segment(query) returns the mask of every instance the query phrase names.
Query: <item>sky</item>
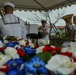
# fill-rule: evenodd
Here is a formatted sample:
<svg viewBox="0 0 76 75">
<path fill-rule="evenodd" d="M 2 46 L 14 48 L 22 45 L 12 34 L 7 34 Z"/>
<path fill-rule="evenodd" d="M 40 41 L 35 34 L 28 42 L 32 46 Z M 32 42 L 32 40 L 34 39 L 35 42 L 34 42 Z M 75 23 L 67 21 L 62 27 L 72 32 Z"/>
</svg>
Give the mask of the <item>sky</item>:
<svg viewBox="0 0 76 75">
<path fill-rule="evenodd" d="M 39 11 L 36 11 L 36 12 L 35 11 L 30 12 L 30 11 L 27 11 L 26 12 L 23 10 L 22 11 L 19 11 L 19 10 L 14 11 L 14 14 L 24 20 L 24 21 L 27 21 L 28 23 L 30 23 L 30 24 L 38 24 L 38 25 L 41 25 L 40 21 L 41 19 L 45 19 L 45 17 L 39 13 Z M 52 23 L 55 23 L 58 18 L 58 14 L 59 14 L 59 16 L 63 16 L 68 14 L 73 14 L 76 15 L 76 4 L 70 6 L 64 7 L 62 9 L 60 8 L 58 10 L 56 9 L 56 10 L 52 10 L 52 11 L 51 10 L 49 15 L 50 15 L 50 18 Z M 66 25 L 65 21 L 63 19 L 59 19 L 58 22 L 55 24 L 56 26 L 63 26 Z M 39 21 L 36 20 L 36 18 L 37 18 Z M 37 16 L 35 16 L 35 12 Z M 39 16 L 37 17 L 37 16 Z M 36 17 L 36 18 L 35 18 Z"/>
</svg>

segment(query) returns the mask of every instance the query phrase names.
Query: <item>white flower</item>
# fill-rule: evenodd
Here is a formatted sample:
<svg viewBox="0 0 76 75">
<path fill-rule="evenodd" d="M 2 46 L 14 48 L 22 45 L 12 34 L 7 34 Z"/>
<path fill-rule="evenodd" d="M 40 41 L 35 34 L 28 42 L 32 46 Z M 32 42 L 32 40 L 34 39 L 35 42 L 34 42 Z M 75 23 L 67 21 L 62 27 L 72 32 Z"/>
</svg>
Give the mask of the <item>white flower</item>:
<svg viewBox="0 0 76 75">
<path fill-rule="evenodd" d="M 62 48 L 66 47 L 70 47 L 70 42 L 65 42 L 62 44 Z"/>
<path fill-rule="evenodd" d="M 74 57 L 75 59 L 76 55 L 76 42 L 70 42 L 70 52 L 72 52 L 72 57 Z"/>
<path fill-rule="evenodd" d="M 16 59 L 14 58 L 19 58 L 19 54 L 18 56 L 17 51 L 16 49 L 11 47 L 7 47 L 5 50 L 5 53 L 11 57 L 11 58 Z"/>
<path fill-rule="evenodd" d="M 46 46 L 40 46 L 40 47 L 36 49 L 36 54 L 43 52 L 43 48 Z"/>
<path fill-rule="evenodd" d="M 7 37 L 8 36 L 4 36 L 3 39 L 5 40 Z"/>
<path fill-rule="evenodd" d="M 62 48 L 61 52 L 70 52 L 70 47 L 65 47 L 63 48 Z"/>
<path fill-rule="evenodd" d="M 57 46 L 51 45 L 52 48 L 55 48 Z"/>
<path fill-rule="evenodd" d="M 23 40 L 27 40 L 27 38 L 23 38 Z"/>
<path fill-rule="evenodd" d="M 76 51 L 76 42 L 70 42 L 70 48 L 71 52 Z"/>
<path fill-rule="evenodd" d="M 0 47 L 3 47 L 3 44 L 0 40 Z"/>
<path fill-rule="evenodd" d="M 72 52 L 72 57 L 75 58 L 76 58 L 76 51 Z"/>
<path fill-rule="evenodd" d="M 19 45 L 24 45 L 24 47 L 26 43 L 25 40 L 20 40 L 19 43 Z"/>
<path fill-rule="evenodd" d="M 76 55 L 76 42 L 70 42 L 70 47 L 66 47 L 62 48 L 61 52 L 71 52 L 72 53 L 72 57 L 74 57 L 75 59 Z"/>
<path fill-rule="evenodd" d="M 0 67 L 3 67 L 1 66 L 7 62 L 7 61 L 11 59 L 8 55 L 3 55 L 1 52 L 0 54 Z"/>
<path fill-rule="evenodd" d="M 4 42 L 4 44 L 9 42 L 7 41 L 9 40 L 4 40 L 3 44 Z"/>
<path fill-rule="evenodd" d="M 35 43 L 30 43 L 29 46 L 33 48 L 35 47 L 34 44 Z"/>
<path fill-rule="evenodd" d="M 46 45 L 46 41 L 43 39 L 39 39 L 38 41 L 38 45 L 41 46 L 42 46 Z"/>
<path fill-rule="evenodd" d="M 0 72 L 0 75 L 7 75 L 3 72 Z"/>
<path fill-rule="evenodd" d="M 19 54 L 11 54 L 12 59 L 14 59 L 18 58 L 19 60 L 19 57 L 20 59 Z"/>
<path fill-rule="evenodd" d="M 6 55 L 7 54 L 12 54 L 10 53 L 14 54 L 18 54 L 17 53 L 16 49 L 11 47 L 7 47 L 5 50 Z"/>
<path fill-rule="evenodd" d="M 50 40 L 47 40 L 46 43 L 46 45 L 50 44 Z"/>
<path fill-rule="evenodd" d="M 70 42 L 70 47 L 66 47 L 62 48 L 61 52 L 71 52 L 72 53 L 72 57 L 74 57 L 75 59 L 76 55 L 76 42 Z"/>
<path fill-rule="evenodd" d="M 74 71 L 76 67 L 76 63 L 75 63 L 72 61 L 71 61 L 69 57 L 61 55 L 56 55 L 54 56 L 49 60 L 47 66 L 46 64 L 46 68 L 50 70 L 56 72 L 54 71 L 58 71 L 64 75 L 66 75 L 70 74 Z"/>
<path fill-rule="evenodd" d="M 29 41 L 27 42 L 32 43 L 32 40 L 30 39 L 27 40 Z"/>
</svg>

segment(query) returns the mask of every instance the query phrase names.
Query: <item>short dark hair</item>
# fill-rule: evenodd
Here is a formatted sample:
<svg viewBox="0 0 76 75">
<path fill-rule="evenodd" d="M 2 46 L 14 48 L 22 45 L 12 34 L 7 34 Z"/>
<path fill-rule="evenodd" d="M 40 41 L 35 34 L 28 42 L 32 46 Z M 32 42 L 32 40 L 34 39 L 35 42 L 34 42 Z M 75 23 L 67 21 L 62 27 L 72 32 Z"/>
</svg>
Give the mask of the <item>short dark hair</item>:
<svg viewBox="0 0 76 75">
<path fill-rule="evenodd" d="M 12 7 L 8 5 L 3 8 L 6 10 L 11 10 L 9 9 L 13 10 L 13 7 Z"/>
<path fill-rule="evenodd" d="M 46 23 L 46 20 L 41 20 L 41 23 Z"/>
</svg>

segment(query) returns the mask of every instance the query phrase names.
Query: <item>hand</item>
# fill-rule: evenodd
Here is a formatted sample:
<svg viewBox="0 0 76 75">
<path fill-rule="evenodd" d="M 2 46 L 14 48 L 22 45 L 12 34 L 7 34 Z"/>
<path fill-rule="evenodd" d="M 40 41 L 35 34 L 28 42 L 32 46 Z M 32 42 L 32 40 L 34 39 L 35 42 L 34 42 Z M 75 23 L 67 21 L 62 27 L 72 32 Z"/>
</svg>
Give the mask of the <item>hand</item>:
<svg viewBox="0 0 76 75">
<path fill-rule="evenodd" d="M 39 29 L 43 29 L 43 27 L 41 26 L 39 27 L 37 28 Z"/>
<path fill-rule="evenodd" d="M 43 30 L 43 27 L 41 25 L 40 28 L 41 29 Z"/>
</svg>

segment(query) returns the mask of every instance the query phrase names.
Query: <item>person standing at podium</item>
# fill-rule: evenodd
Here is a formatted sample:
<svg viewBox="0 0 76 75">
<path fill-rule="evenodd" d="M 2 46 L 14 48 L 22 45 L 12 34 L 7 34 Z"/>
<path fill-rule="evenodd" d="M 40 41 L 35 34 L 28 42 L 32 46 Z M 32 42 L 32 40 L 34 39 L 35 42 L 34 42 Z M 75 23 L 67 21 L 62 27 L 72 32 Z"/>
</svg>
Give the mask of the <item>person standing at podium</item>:
<svg viewBox="0 0 76 75">
<path fill-rule="evenodd" d="M 41 20 L 41 23 L 42 25 L 38 27 L 38 33 L 39 37 L 47 41 L 49 40 L 49 32 L 50 28 L 46 25 L 46 20 Z"/>
</svg>

